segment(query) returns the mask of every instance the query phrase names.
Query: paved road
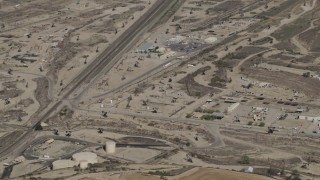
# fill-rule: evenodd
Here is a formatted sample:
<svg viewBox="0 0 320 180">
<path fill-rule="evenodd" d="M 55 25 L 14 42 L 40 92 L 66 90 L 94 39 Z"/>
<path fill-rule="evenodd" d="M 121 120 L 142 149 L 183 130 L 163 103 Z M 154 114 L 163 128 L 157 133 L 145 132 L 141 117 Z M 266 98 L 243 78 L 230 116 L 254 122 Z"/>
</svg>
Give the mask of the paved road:
<svg viewBox="0 0 320 180">
<path fill-rule="evenodd" d="M 62 105 L 64 100 L 69 98 L 74 92 L 84 85 L 90 86 L 90 80 L 94 79 L 98 75 L 103 71 L 106 72 L 110 70 L 124 52 L 129 49 L 138 41 L 140 36 L 147 31 L 176 3 L 176 0 L 158 0 L 147 12 L 130 27 L 116 40 L 99 56 L 94 61 L 73 80 L 68 84 L 60 94 L 60 99 L 53 102 L 38 116 L 37 120 L 33 122 L 31 128 L 20 138 L 0 153 L 0 157 L 3 157 L 15 152 L 18 154 L 28 147 L 28 145 L 36 134 L 34 130 L 37 125 L 42 121 L 44 121 L 54 112 Z"/>
<path fill-rule="evenodd" d="M 134 46 L 140 39 L 138 38 L 149 30 L 165 13 L 172 5 L 176 3 L 176 0 L 158 0 L 152 8 L 151 8 L 145 13 L 144 18 L 141 18 L 138 20 L 128 29 L 113 43 L 99 56 L 97 57 L 95 61 L 88 66 L 81 74 L 71 81 L 64 89 L 61 93 L 64 93 L 63 98 L 65 99 L 74 93 L 77 88 L 81 87 L 80 85 L 87 82 L 89 84 L 93 83 L 98 76 L 101 72 L 106 72 L 110 71 L 117 62 L 122 54 L 124 53 Z M 85 89 L 92 87 L 89 85 L 77 95 L 75 94 L 74 98 L 80 97 Z"/>
</svg>

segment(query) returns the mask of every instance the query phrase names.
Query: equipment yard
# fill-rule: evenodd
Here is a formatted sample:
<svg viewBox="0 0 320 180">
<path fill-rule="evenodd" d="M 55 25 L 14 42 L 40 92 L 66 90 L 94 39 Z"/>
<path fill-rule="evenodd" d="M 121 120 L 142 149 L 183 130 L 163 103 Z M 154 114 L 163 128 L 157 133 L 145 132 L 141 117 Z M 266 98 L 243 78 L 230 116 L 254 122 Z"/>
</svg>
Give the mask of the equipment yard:
<svg viewBox="0 0 320 180">
<path fill-rule="evenodd" d="M 292 179 L 297 180 L 320 179 L 320 0 L 104 0 L 36 0 L 32 1 L 16 0 L 0 0 L 0 179 L 131 179 L 223 180 L 227 179 L 242 180 Z"/>
</svg>

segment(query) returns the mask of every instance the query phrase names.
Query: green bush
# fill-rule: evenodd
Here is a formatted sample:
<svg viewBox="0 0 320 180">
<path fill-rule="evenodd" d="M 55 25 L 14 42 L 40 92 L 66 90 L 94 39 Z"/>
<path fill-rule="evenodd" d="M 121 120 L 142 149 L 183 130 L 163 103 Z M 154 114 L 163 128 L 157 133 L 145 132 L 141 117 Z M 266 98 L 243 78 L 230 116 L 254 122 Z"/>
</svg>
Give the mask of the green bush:
<svg viewBox="0 0 320 180">
<path fill-rule="evenodd" d="M 249 156 L 245 155 L 243 155 L 240 159 L 239 163 L 244 164 L 250 164 L 250 160 Z"/>
<path fill-rule="evenodd" d="M 201 119 L 204 120 L 213 120 L 217 119 L 217 116 L 216 115 L 212 115 L 209 114 L 201 116 Z"/>
<path fill-rule="evenodd" d="M 186 116 L 186 118 L 191 118 L 193 114 L 192 113 L 188 113 Z"/>
<path fill-rule="evenodd" d="M 43 129 L 43 127 L 39 124 L 37 124 L 35 128 L 36 131 L 42 131 Z"/>
<path fill-rule="evenodd" d="M 225 61 L 221 60 L 217 61 L 215 61 L 214 64 L 215 64 L 217 68 L 227 68 L 228 66 L 228 65 Z M 228 54 L 229 57 L 234 55 L 232 54 Z"/>
<path fill-rule="evenodd" d="M 259 126 L 262 127 L 266 126 L 265 125 L 265 123 L 264 122 L 260 122 Z"/>
</svg>

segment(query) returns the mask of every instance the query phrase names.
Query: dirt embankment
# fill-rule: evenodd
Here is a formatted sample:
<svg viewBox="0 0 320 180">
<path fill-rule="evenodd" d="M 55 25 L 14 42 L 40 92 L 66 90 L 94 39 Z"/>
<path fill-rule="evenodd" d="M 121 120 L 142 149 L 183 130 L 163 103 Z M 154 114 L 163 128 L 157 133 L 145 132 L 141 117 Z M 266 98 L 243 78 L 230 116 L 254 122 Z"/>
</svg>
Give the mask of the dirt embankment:
<svg viewBox="0 0 320 180">
<path fill-rule="evenodd" d="M 319 32 L 320 30 L 320 26 L 317 26 L 317 27 L 306 31 L 300 34 L 299 35 L 298 37 L 299 39 L 307 49 L 314 52 L 318 52 L 320 49 L 320 36 Z"/>
<path fill-rule="evenodd" d="M 262 81 L 269 82 L 276 85 L 294 90 L 299 92 L 303 92 L 306 95 L 312 97 L 319 97 L 320 95 L 320 81 L 314 78 L 306 78 L 302 76 L 286 72 L 276 71 L 269 71 L 264 69 L 258 68 L 250 68 L 243 72 L 243 73 L 249 77 L 252 78 Z"/>
<path fill-rule="evenodd" d="M 51 101 L 48 96 L 49 87 L 49 83 L 47 79 L 44 77 L 40 77 L 42 78 L 37 78 L 33 80 L 37 83 L 37 87 L 35 91 L 35 97 L 38 102 L 39 102 L 40 106 L 37 112 L 39 112 L 46 108 L 47 106 Z"/>
<path fill-rule="evenodd" d="M 255 57 L 250 60 L 249 60 L 241 66 L 241 73 L 245 75 L 250 78 L 258 80 L 263 82 L 267 82 L 271 83 L 280 87 L 286 88 L 299 92 L 303 93 L 307 96 L 312 97 L 316 97 L 316 98 L 320 96 L 320 82 L 318 79 L 314 78 L 306 78 L 301 75 L 280 71 L 273 71 L 261 68 L 255 67 L 254 68 L 254 64 L 259 64 L 263 59 L 263 62 L 267 62 L 268 60 L 262 58 L 264 57 Z"/>
<path fill-rule="evenodd" d="M 206 67 L 201 68 L 194 72 L 188 75 L 182 79 L 177 82 L 185 85 L 185 88 L 189 96 L 193 96 L 200 97 L 205 95 L 209 93 L 215 93 L 220 92 L 220 90 L 215 88 L 204 86 L 198 83 L 194 80 L 194 77 L 212 68 L 210 66 L 206 66 Z"/>
</svg>

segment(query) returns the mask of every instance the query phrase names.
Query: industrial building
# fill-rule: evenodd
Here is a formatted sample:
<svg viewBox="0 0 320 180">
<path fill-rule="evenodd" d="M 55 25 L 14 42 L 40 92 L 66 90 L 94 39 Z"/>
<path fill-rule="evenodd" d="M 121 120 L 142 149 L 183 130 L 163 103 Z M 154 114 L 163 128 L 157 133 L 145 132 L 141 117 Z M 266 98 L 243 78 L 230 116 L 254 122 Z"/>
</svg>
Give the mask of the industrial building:
<svg viewBox="0 0 320 180">
<path fill-rule="evenodd" d="M 315 121 L 320 121 L 320 117 L 316 117 L 306 116 L 299 115 L 298 118 L 298 119 L 302 120 Z"/>
<path fill-rule="evenodd" d="M 106 144 L 106 150 L 107 154 L 111 154 L 115 153 L 116 147 L 116 143 L 113 141 L 107 141 Z"/>
<path fill-rule="evenodd" d="M 72 156 L 73 161 L 74 161 L 78 164 L 80 164 L 81 161 L 87 161 L 89 164 L 93 164 L 98 163 L 97 155 L 95 153 L 89 152 L 79 152 L 81 153 L 77 153 L 73 155 Z"/>
<path fill-rule="evenodd" d="M 53 162 L 52 164 L 52 168 L 53 170 L 66 168 L 70 168 L 76 166 L 80 166 L 81 169 L 85 169 L 88 168 L 89 164 L 93 164 L 98 163 L 97 155 L 95 153 L 89 152 L 81 152 L 73 155 L 72 156 L 72 160 L 58 160 Z"/>
<path fill-rule="evenodd" d="M 253 173 L 254 168 L 250 166 L 244 168 L 244 172 L 249 173 Z"/>
</svg>

